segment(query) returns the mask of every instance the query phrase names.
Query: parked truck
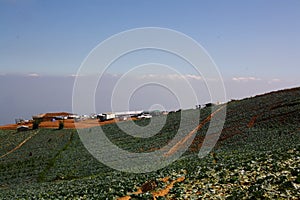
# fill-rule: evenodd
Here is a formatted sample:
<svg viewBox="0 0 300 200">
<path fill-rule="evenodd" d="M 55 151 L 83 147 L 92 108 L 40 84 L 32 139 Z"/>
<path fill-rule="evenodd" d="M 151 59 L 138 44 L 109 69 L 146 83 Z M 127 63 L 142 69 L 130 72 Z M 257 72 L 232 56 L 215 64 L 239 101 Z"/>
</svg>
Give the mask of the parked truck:
<svg viewBox="0 0 300 200">
<path fill-rule="evenodd" d="M 99 121 L 103 122 L 104 121 L 111 120 L 115 119 L 115 114 L 113 113 L 103 113 L 99 115 L 97 115 L 97 118 L 99 118 Z"/>
</svg>

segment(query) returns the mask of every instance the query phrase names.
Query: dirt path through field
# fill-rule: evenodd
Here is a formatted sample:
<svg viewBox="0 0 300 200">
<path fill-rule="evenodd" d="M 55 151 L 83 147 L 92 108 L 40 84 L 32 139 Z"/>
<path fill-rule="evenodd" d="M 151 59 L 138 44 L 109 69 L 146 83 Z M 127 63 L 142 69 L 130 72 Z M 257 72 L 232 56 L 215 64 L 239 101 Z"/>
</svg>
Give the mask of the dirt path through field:
<svg viewBox="0 0 300 200">
<path fill-rule="evenodd" d="M 151 193 L 153 197 L 153 200 L 155 200 L 159 197 L 165 197 L 168 193 L 169 195 L 170 190 L 173 188 L 175 183 L 179 183 L 184 181 L 185 180 L 185 176 L 181 176 L 176 179 L 172 181 L 164 188 L 160 190 L 155 191 L 152 191 Z M 141 188 L 137 188 L 139 189 L 135 192 L 130 195 L 134 195 L 143 194 L 143 190 L 141 186 Z M 130 200 L 132 196 L 128 195 L 127 196 L 121 197 L 116 200 Z M 170 177 L 166 177 L 162 179 L 160 180 L 165 183 L 168 182 Z M 157 189 L 155 188 L 153 188 L 153 190 Z M 149 191 L 144 191 L 147 192 Z"/>
<path fill-rule="evenodd" d="M 248 129 L 249 128 L 255 127 L 254 126 L 258 118 L 262 116 L 266 111 L 262 112 L 252 117 L 248 124 L 247 125 Z M 270 111 L 274 109 L 279 108 L 285 103 L 283 102 L 281 102 L 274 105 L 272 105 L 266 110 Z"/>
<path fill-rule="evenodd" d="M 182 176 L 174 180 L 168 185 L 163 189 L 160 189 L 162 190 L 152 192 L 153 198 L 155 200 L 156 200 L 157 197 L 165 197 L 168 193 L 169 195 L 170 190 L 173 188 L 175 183 L 179 183 L 184 181 L 186 179 L 184 178 L 186 177 Z"/>
<path fill-rule="evenodd" d="M 0 159 L 7 156 L 8 155 L 12 153 L 21 147 L 34 136 L 40 131 L 38 130 L 36 131 L 35 132 L 35 133 L 27 138 L 19 144 L 13 149 L 8 152 L 5 154 L 1 156 L 0 155 Z"/>
<path fill-rule="evenodd" d="M 196 134 L 198 130 L 199 130 L 207 123 L 212 119 L 212 117 L 225 107 L 225 105 L 215 111 L 211 114 L 204 120 L 194 129 L 185 137 L 172 147 L 169 151 L 164 154 L 165 157 L 167 157 L 174 154 L 176 152 L 195 134 Z"/>
<path fill-rule="evenodd" d="M 260 116 L 258 115 L 254 116 L 253 116 L 249 123 L 247 125 L 248 128 L 252 128 L 254 125 L 256 121 L 256 119 Z"/>
<path fill-rule="evenodd" d="M 180 148 L 199 130 L 214 117 L 215 113 L 216 114 L 224 108 L 226 106 L 222 106 L 211 114 L 204 120 L 194 129 L 185 137 L 181 140 L 175 145 L 166 153 L 165 152 L 164 156 L 169 156 L 176 152 L 179 148 Z M 154 200 L 155 200 L 159 197 L 165 197 L 170 191 L 174 186 L 175 183 L 183 182 L 185 180 L 185 176 L 182 176 L 172 181 L 164 188 L 160 190 L 154 191 L 151 192 L 152 195 Z M 128 195 L 127 196 L 121 197 L 116 200 L 130 200 L 132 196 Z M 140 188 L 136 191 L 137 192 L 131 193 L 136 195 L 138 194 L 142 194 L 143 192 L 144 191 Z M 166 178 L 161 179 L 162 182 L 168 182 L 170 177 L 166 177 Z"/>
</svg>

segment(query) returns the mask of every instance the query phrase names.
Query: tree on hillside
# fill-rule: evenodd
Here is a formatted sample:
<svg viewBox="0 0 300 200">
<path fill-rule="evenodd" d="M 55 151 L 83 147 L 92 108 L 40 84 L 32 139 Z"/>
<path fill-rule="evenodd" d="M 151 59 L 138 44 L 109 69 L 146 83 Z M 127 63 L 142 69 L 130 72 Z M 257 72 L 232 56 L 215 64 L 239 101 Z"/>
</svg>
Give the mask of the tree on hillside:
<svg viewBox="0 0 300 200">
<path fill-rule="evenodd" d="M 41 120 L 35 120 L 33 121 L 33 125 L 32 129 L 34 130 L 38 129 L 41 122 Z"/>
<path fill-rule="evenodd" d="M 58 129 L 61 130 L 64 128 L 64 123 L 65 122 L 61 121 L 60 120 Z"/>
</svg>

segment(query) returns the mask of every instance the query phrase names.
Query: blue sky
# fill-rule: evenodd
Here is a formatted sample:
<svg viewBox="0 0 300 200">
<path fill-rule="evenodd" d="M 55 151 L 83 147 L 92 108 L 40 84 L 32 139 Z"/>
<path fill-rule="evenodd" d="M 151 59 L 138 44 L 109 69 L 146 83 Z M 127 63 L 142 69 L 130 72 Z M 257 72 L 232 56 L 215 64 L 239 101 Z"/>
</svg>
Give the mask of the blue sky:
<svg viewBox="0 0 300 200">
<path fill-rule="evenodd" d="M 0 79 L 1 85 L 0 112 L 11 112 L 6 117 L 0 116 L 0 124 L 12 121 L 13 117 L 23 116 L 28 117 L 34 114 L 51 111 L 71 111 L 73 79 L 68 76 L 75 74 L 83 61 L 92 49 L 102 41 L 115 34 L 130 29 L 144 27 L 159 27 L 173 29 L 189 36 L 198 42 L 205 48 L 217 65 L 225 81 L 228 98 L 240 98 L 283 88 L 299 86 L 300 58 L 300 0 L 263 0 L 239 1 L 189 0 L 185 1 L 167 0 L 123 0 L 92 1 L 66 0 L 39 1 L 35 0 L 0 0 Z M 130 54 L 124 61 L 112 67 L 112 73 L 123 73 L 125 64 L 135 64 Z M 29 92 L 25 100 L 19 98 L 17 91 L 20 85 L 29 85 L 35 89 Z M 174 67 L 186 74 L 192 74 L 183 63 L 174 59 Z M 150 53 L 145 61 L 149 61 L 155 57 L 161 59 L 155 52 Z M 106 107 L 101 107 L 99 111 L 109 111 L 107 98 Z M 41 101 L 37 100 L 39 96 L 48 96 L 52 96 Z M 138 97 L 140 105 L 144 105 L 142 97 Z M 172 58 L 169 56 L 162 56 L 162 60 Z M 6 85 L 11 85 L 14 91 L 9 90 Z M 55 98 L 55 94 L 59 95 L 60 102 Z M 195 88 L 200 83 L 194 82 Z"/>
<path fill-rule="evenodd" d="M 0 63 L 1 73 L 34 73 L 48 75 L 54 75 L 75 74 L 82 61 L 97 44 L 110 36 L 119 32 L 134 28 L 152 26 L 170 28 L 184 33 L 193 38 L 205 48 L 216 62 L 224 76 L 256 76 L 288 79 L 296 79 L 299 71 L 300 55 L 300 1 L 285 0 L 263 1 L 154 1 L 137 0 L 119 1 L 69 1 L 1 0 L 0 5 Z"/>
</svg>

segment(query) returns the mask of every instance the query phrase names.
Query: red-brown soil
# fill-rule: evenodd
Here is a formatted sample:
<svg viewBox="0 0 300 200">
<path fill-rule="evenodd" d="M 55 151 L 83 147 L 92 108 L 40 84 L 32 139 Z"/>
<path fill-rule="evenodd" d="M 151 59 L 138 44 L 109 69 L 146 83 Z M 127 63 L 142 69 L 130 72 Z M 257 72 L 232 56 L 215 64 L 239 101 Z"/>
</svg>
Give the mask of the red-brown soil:
<svg viewBox="0 0 300 200">
<path fill-rule="evenodd" d="M 217 110 L 211 114 L 204 120 L 194 129 L 181 140 L 176 144 L 166 153 L 163 155 L 167 157 L 173 154 L 185 144 L 192 136 L 196 134 L 198 130 L 199 130 L 207 123 L 212 119 L 212 117 L 225 107 L 224 105 Z"/>
<path fill-rule="evenodd" d="M 185 180 L 185 176 L 181 176 L 176 179 L 171 181 L 169 181 L 170 177 L 166 177 L 161 179 L 160 181 L 165 182 L 163 183 L 168 183 L 165 188 L 161 189 L 159 189 L 155 187 L 150 190 L 153 197 L 153 200 L 155 200 L 159 197 L 164 197 L 169 194 L 170 190 L 173 188 L 175 183 L 179 183 L 184 181 Z M 131 193 L 136 195 L 139 194 L 143 194 L 145 192 L 149 192 L 147 191 L 143 191 L 143 186 L 139 188 L 136 190 L 138 191 Z M 128 195 L 127 196 L 121 197 L 116 200 L 130 200 L 132 196 Z M 147 184 L 146 182 L 144 185 Z"/>
<path fill-rule="evenodd" d="M 101 122 L 100 122 L 96 119 L 88 119 L 77 122 L 76 123 L 76 128 L 87 128 L 99 126 L 107 124 L 115 123 L 119 120 L 112 120 Z M 39 126 L 40 128 L 44 128 L 57 129 L 59 126 L 59 120 L 55 120 L 57 121 L 47 121 L 41 122 Z M 68 120 L 63 120 L 64 124 L 64 128 L 69 129 L 74 129 L 75 127 L 75 123 L 73 119 L 66 119 Z M 0 126 L 0 130 L 16 130 L 19 125 L 15 124 L 10 124 L 6 125 Z M 21 124 L 23 125 L 30 126 L 28 127 L 32 128 L 32 122 L 28 122 L 30 123 Z M 137 120 L 134 118 L 132 118 L 132 120 Z"/>
</svg>

